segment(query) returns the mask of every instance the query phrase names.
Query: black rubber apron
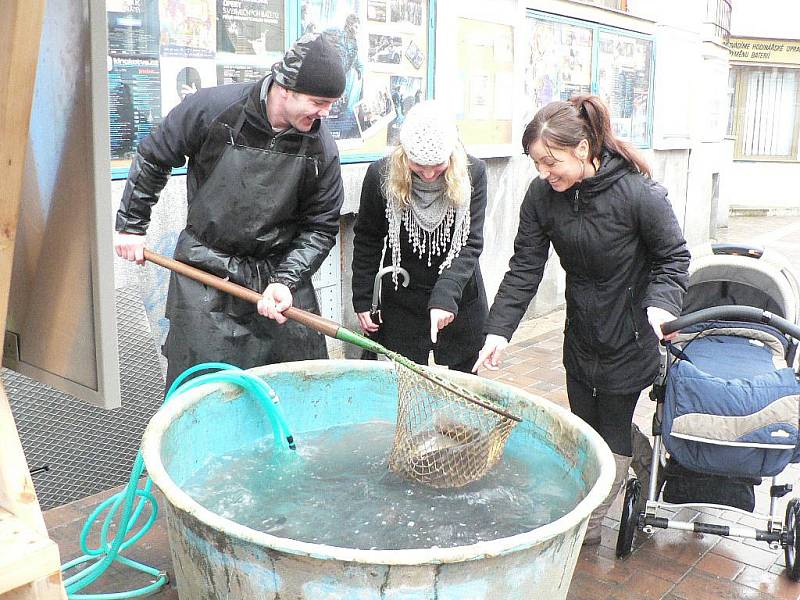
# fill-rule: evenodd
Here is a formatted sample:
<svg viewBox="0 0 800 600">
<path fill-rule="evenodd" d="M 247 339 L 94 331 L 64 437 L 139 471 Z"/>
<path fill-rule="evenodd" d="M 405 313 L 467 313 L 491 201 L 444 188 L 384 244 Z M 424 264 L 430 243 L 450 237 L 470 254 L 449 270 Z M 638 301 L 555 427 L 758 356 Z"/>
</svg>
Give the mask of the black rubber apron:
<svg viewBox="0 0 800 600">
<path fill-rule="evenodd" d="M 260 292 L 268 285 L 270 275 L 284 257 L 297 230 L 298 194 L 311 158 L 306 155 L 309 137 L 305 135 L 299 153 L 291 154 L 241 145 L 236 142 L 246 115 L 242 111 L 234 127 L 218 123 L 213 127 L 222 128 L 229 139 L 220 158 L 207 179 L 193 197 L 188 208 L 187 227 L 180 234 L 174 255 L 177 259 Z M 286 361 L 328 358 L 324 337 L 300 324 L 290 321 L 283 325 L 258 314 L 255 306 L 172 272 L 166 306 L 170 328 L 162 351 L 168 360 L 167 387 L 185 369 L 201 362 L 222 361 L 244 368 Z M 293 305 L 319 314 L 319 309 L 310 277 L 293 292 Z"/>
</svg>

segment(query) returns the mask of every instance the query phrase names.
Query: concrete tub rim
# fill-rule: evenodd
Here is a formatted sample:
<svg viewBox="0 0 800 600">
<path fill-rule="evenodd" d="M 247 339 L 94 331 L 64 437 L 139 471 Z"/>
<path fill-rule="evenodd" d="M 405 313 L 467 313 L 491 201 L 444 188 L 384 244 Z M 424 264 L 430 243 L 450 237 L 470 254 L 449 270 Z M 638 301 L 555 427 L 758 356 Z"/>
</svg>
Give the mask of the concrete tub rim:
<svg viewBox="0 0 800 600">
<path fill-rule="evenodd" d="M 512 536 L 479 542 L 469 545 L 444 548 L 419 548 L 396 550 L 367 550 L 312 543 L 276 536 L 253 529 L 221 516 L 202 506 L 174 482 L 167 472 L 161 460 L 161 440 L 170 424 L 206 396 L 214 391 L 237 388 L 232 384 L 200 386 L 175 397 L 152 417 L 145 431 L 141 448 L 148 474 L 167 500 L 174 508 L 191 516 L 208 526 L 247 543 L 285 553 L 320 559 L 366 564 L 399 565 L 411 566 L 465 562 L 509 554 L 541 544 L 580 525 L 602 501 L 611 489 L 615 470 L 613 455 L 605 442 L 589 425 L 569 411 L 546 399 L 529 393 L 522 389 L 492 380 L 491 385 L 510 391 L 534 404 L 543 405 L 588 438 L 589 445 L 596 451 L 601 473 L 588 493 L 569 513 L 541 527 Z M 347 370 L 393 369 L 388 362 L 341 359 L 289 362 L 253 368 L 248 371 L 261 377 L 275 371 L 283 373 L 298 371 L 320 373 Z M 455 373 L 456 378 L 467 378 L 471 375 Z"/>
</svg>

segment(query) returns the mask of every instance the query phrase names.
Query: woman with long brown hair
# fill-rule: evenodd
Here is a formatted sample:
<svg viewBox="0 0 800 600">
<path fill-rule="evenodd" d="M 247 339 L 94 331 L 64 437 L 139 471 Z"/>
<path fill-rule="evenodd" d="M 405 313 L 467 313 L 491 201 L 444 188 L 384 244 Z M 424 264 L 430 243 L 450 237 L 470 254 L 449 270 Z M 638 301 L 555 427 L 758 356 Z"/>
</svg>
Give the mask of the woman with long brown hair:
<svg viewBox="0 0 800 600">
<path fill-rule="evenodd" d="M 664 188 L 650 178 L 650 168 L 637 150 L 613 135 L 607 106 L 596 96 L 579 96 L 567 101 L 552 102 L 540 110 L 526 127 L 522 141 L 524 152 L 531 157 L 540 175 L 529 187 L 520 211 L 520 223 L 509 268 L 499 288 L 485 326 L 486 341 L 474 368 L 498 369 L 503 352 L 532 298 L 536 294 L 552 244 L 566 273 L 566 317 L 563 352 L 567 391 L 571 410 L 598 431 L 614 453 L 617 474 L 610 494 L 591 516 L 584 544 L 599 544 L 602 518 L 625 482 L 631 462 L 631 422 L 639 393 L 653 383 L 659 366 L 658 339 L 662 337 L 660 324 L 679 316 L 688 280 L 689 252 Z"/>
<path fill-rule="evenodd" d="M 409 112 L 400 131 L 400 143 L 388 156 L 370 165 L 363 183 L 359 212 L 354 228 L 352 272 L 353 304 L 362 330 L 384 345 L 420 363 L 427 364 L 431 348 L 437 364 L 467 372 L 471 370 L 483 342 L 483 326 L 488 307 L 478 261 L 483 245 L 483 224 L 487 195 L 485 165 L 481 160 L 467 155 L 459 139 L 453 114 L 434 100 L 416 104 Z M 380 321 L 370 312 L 374 278 L 382 266 L 391 268 L 393 281 L 383 286 Z M 407 287 L 398 285 L 398 272 L 401 267 L 410 275 Z"/>
</svg>

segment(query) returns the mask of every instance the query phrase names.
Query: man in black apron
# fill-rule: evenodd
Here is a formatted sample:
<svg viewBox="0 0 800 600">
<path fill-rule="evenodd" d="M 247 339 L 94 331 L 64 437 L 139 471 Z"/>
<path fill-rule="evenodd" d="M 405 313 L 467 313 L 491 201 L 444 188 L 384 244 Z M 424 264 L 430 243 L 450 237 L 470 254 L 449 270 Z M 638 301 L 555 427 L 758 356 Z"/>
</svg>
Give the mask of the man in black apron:
<svg viewBox="0 0 800 600">
<path fill-rule="evenodd" d="M 263 293 L 258 307 L 173 273 L 165 310 L 171 326 L 162 351 L 168 360 L 167 387 L 186 368 L 205 361 L 223 361 L 245 368 L 271 363 L 328 357 L 324 337 L 294 322 L 287 322 L 281 311 L 293 305 L 319 314 L 311 279 L 335 243 L 343 194 L 338 149 L 322 119 L 344 90 L 345 78 L 337 49 L 325 35 L 311 34 L 300 37 L 268 76 L 259 81 L 205 88 L 185 98 L 139 146 L 132 164 L 116 221 L 116 254 L 142 265 L 144 240 L 152 209 L 172 170 L 183 166 L 188 156 L 187 183 L 188 215 L 186 228 L 180 233 L 174 258 Z"/>
</svg>

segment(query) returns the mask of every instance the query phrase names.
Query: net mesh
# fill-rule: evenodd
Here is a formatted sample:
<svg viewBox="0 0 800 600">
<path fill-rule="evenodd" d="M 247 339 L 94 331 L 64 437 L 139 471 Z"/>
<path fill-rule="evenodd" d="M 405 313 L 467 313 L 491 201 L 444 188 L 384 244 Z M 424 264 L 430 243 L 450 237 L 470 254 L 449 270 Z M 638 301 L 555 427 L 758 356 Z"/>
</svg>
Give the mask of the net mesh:
<svg viewBox="0 0 800 600">
<path fill-rule="evenodd" d="M 394 440 L 389 459 L 389 469 L 404 477 L 437 488 L 451 488 L 460 487 L 479 479 L 501 458 L 505 443 L 517 422 L 464 397 L 468 392 L 456 393 L 457 387 L 451 384 L 443 385 L 437 376 L 427 371 L 425 376 L 395 362 L 398 383 L 398 417 Z"/>
</svg>

